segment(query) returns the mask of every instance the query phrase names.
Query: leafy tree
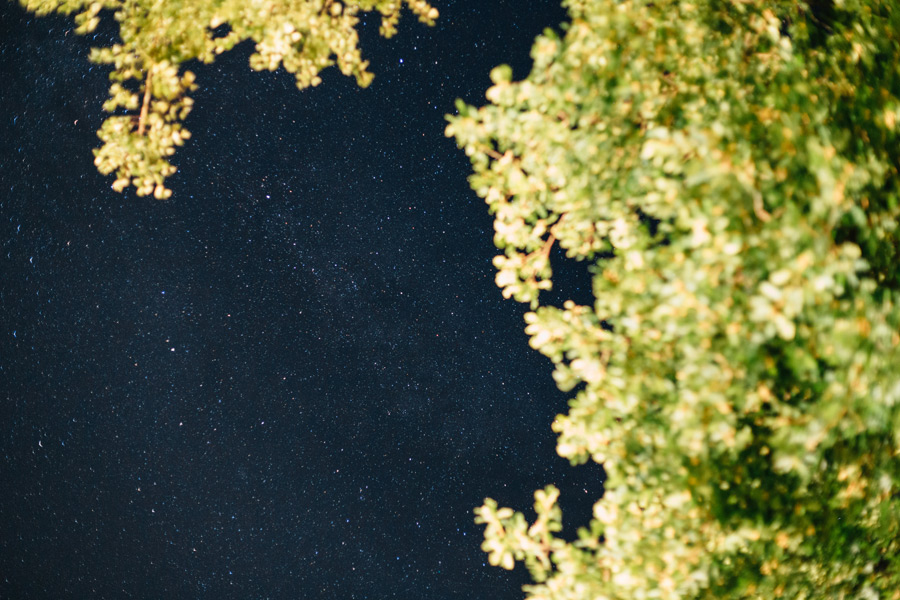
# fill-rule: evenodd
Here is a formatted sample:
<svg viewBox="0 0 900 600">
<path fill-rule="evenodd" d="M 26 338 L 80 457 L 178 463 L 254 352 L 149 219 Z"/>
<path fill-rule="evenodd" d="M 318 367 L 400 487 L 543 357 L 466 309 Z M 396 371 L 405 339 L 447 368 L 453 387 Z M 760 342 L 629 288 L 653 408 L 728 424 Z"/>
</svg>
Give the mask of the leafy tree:
<svg viewBox="0 0 900 600">
<path fill-rule="evenodd" d="M 532 346 L 555 363 L 554 377 L 562 391 L 577 390 L 568 412 L 554 420 L 559 454 L 576 464 L 592 459 L 604 466 L 608 478 L 590 524 L 571 543 L 560 538 L 561 516 L 553 486 L 535 493 L 536 522 L 489 499 L 476 511 L 491 563 L 508 569 L 523 559 L 536 583 L 525 588 L 534 600 L 793 598 L 900 599 L 900 250 L 897 235 L 900 152 L 900 7 L 892 0 L 565 0 L 571 19 L 562 36 L 548 30 L 532 46 L 533 70 L 524 81 L 512 82 L 508 66 L 494 68 L 487 106 L 477 109 L 460 103 L 446 130 L 472 159 L 471 183 L 495 216 L 497 283 L 507 297 L 532 304 L 526 328 Z M 551 287 L 550 249 L 557 243 L 570 259 L 589 263 L 594 305 L 542 306 L 540 292 Z"/>
<path fill-rule="evenodd" d="M 360 12 L 377 10 L 382 16 L 380 32 L 385 37 L 393 36 L 404 3 L 424 22 L 432 25 L 439 12 L 424 0 L 264 0 L 251 2 L 240 0 L 20 0 L 25 7 L 41 15 L 53 12 L 76 13 L 77 32 L 84 34 L 98 27 L 103 10 L 113 11 L 122 42 L 106 48 L 93 48 L 90 61 L 112 65 L 110 97 L 102 107 L 112 114 L 97 133 L 104 145 L 95 152 L 95 163 L 102 174 L 116 173 L 113 189 L 120 191 L 133 184 L 139 196 L 151 194 L 160 199 L 172 196 L 163 182 L 177 169 L 167 160 L 191 133 L 181 125 L 194 104 L 188 93 L 196 88 L 194 74 L 182 66 L 193 59 L 208 63 L 244 40 L 252 39 L 257 44 L 249 64 L 256 70 L 284 68 L 295 75 L 298 88 L 319 85 L 321 70 L 336 64 L 344 74 L 353 76 L 365 88 L 373 78 L 360 54 L 356 26 Z"/>
</svg>

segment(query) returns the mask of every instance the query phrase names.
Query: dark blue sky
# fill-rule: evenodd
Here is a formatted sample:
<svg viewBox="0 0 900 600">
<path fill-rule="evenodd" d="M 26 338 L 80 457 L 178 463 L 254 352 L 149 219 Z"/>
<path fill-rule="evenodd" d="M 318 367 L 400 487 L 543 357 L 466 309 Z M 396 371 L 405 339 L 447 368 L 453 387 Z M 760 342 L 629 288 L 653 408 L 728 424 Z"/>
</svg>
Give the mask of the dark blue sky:
<svg viewBox="0 0 900 600">
<path fill-rule="evenodd" d="M 442 133 L 456 97 L 482 105 L 491 67 L 508 62 L 519 79 L 528 73 L 533 36 L 566 18 L 557 2 L 462 1 L 435 3 L 442 16 L 432 29 L 405 14 L 395 39 L 380 39 L 374 17 L 362 27 L 362 48 L 377 78 L 366 91 L 332 69 L 318 88 L 298 92 L 289 74 L 250 71 L 246 44 L 209 66 L 192 65 L 200 85 L 187 126 L 194 136 L 173 158 L 180 171 L 167 182 L 175 194 L 168 202 L 115 193 L 91 163 L 109 71 L 86 61 L 89 47 L 110 40 L 77 37 L 68 18 L 34 18 L 6 1 L 0 9 L 0 599 L 131 598 L 518 599 L 528 574 L 488 567 L 471 511 L 486 496 L 530 510 L 533 490 L 553 482 L 562 489 L 568 536 L 589 518 L 591 504 L 603 492 L 599 466 L 572 468 L 555 454 L 551 422 L 567 400 L 552 384 L 550 363 L 527 346 L 520 305 L 502 299 L 493 282 L 492 222 L 484 204 L 467 186 L 468 158 Z M 562 270 L 553 299 L 586 298 L 586 277 L 576 269 Z"/>
</svg>

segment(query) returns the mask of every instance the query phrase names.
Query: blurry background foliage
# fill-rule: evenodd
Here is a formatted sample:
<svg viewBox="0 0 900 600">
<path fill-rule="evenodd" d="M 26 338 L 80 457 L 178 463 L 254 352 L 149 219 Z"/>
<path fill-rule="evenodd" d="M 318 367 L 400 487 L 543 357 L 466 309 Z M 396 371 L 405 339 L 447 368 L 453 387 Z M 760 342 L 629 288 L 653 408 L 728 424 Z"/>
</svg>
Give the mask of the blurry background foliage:
<svg viewBox="0 0 900 600">
<path fill-rule="evenodd" d="M 536 582 L 525 590 L 535 600 L 794 598 L 900 599 L 900 341 L 898 217 L 900 94 L 900 6 L 892 0 L 727 0 L 566 0 L 571 20 L 560 35 L 548 30 L 532 46 L 533 70 L 524 81 L 512 82 L 508 66 L 494 68 L 487 106 L 477 109 L 460 103 L 446 130 L 471 157 L 474 173 L 469 180 L 495 217 L 497 283 L 505 296 L 531 304 L 526 330 L 532 347 L 553 360 L 558 386 L 575 392 L 569 412 L 554 421 L 559 453 L 576 465 L 591 459 L 604 465 L 608 479 L 591 521 L 570 544 L 557 536 L 562 520 L 553 486 L 536 493 L 536 522 L 489 499 L 476 511 L 492 564 L 509 568 L 522 559 Z M 552 286 L 551 249 L 555 244 L 590 267 L 594 305 L 543 306 L 540 293 Z"/>
<path fill-rule="evenodd" d="M 90 58 L 93 62 L 113 65 L 109 100 L 102 107 L 112 114 L 97 133 L 104 145 L 95 152 L 95 163 L 102 174 L 116 173 L 112 187 L 118 192 L 133 184 L 138 195 L 152 194 L 159 199 L 171 197 L 171 191 L 165 187 L 165 179 L 177 169 L 167 160 L 191 134 L 181 125 L 194 104 L 187 93 L 197 88 L 193 73 L 182 68 L 183 63 L 196 59 L 206 63 L 245 40 L 252 39 L 256 45 L 249 64 L 256 70 L 284 68 L 295 76 L 299 89 L 320 84 L 319 71 L 336 64 L 344 75 L 353 75 L 361 86 L 367 86 L 373 78 L 360 54 L 356 26 L 360 11 L 378 11 L 382 16 L 380 32 L 387 38 L 394 34 L 402 7 L 406 5 L 424 22 L 432 25 L 439 12 L 423 0 L 20 0 L 24 7 L 41 15 L 51 13 L 76 14 L 77 32 L 83 34 L 95 30 L 104 11 L 111 11 L 119 25 L 121 43 L 105 48 L 93 48 Z"/>
</svg>

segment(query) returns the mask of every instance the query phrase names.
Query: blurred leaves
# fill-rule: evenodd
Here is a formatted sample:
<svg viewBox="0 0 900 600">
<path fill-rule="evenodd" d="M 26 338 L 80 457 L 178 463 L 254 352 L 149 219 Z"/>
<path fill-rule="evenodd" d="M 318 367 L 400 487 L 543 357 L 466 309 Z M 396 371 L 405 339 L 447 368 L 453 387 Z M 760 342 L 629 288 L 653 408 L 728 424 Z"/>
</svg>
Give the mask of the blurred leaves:
<svg viewBox="0 0 900 600">
<path fill-rule="evenodd" d="M 446 130 L 473 161 L 470 182 L 494 215 L 497 279 L 504 295 L 531 305 L 526 321 L 531 346 L 555 363 L 554 379 L 563 391 L 577 390 L 567 414 L 557 416 L 558 452 L 576 465 L 590 459 L 603 464 L 609 478 L 589 526 L 570 544 L 545 529 L 533 537 L 522 514 L 489 502 L 477 510 L 493 565 L 525 561 L 537 584 L 526 589 L 534 599 L 814 598 L 827 597 L 900 599 L 900 345 L 897 122 L 900 103 L 900 13 L 893 2 L 873 0 L 831 2 L 567 0 L 571 20 L 560 35 L 548 29 L 532 46 L 533 70 L 525 80 L 514 83 L 508 66 L 495 67 L 482 109 L 460 103 Z M 587 261 L 592 278 L 594 305 L 543 306 L 540 293 L 552 286 L 551 248 L 558 244 L 570 260 Z M 554 510 L 541 503 L 538 519 Z"/>
<path fill-rule="evenodd" d="M 157 198 L 168 198 L 171 194 L 164 181 L 177 170 L 168 159 L 191 134 L 181 125 L 193 106 L 188 93 L 196 88 L 194 74 L 181 68 L 186 61 L 213 62 L 216 56 L 251 38 L 256 45 L 249 64 L 256 70 L 283 68 L 295 75 L 298 89 L 320 84 L 319 72 L 333 65 L 365 87 L 374 78 L 360 53 L 356 28 L 360 11 L 378 11 L 382 17 L 380 32 L 387 38 L 394 34 L 404 4 L 423 22 L 432 25 L 439 12 L 423 0 L 271 0 L 248 2 L 241 0 L 98 0 L 20 0 L 24 7 L 40 15 L 56 12 L 67 14 L 76 13 L 77 33 L 88 34 L 96 28 L 104 11 L 111 11 L 118 24 L 121 42 L 107 48 L 93 48 L 90 58 L 93 62 L 112 65 L 110 96 L 103 109 L 112 114 L 97 132 L 104 146 L 94 151 L 97 168 L 103 174 L 115 173 L 116 179 L 112 186 L 118 192 L 133 184 L 139 196 L 152 194 Z"/>
</svg>

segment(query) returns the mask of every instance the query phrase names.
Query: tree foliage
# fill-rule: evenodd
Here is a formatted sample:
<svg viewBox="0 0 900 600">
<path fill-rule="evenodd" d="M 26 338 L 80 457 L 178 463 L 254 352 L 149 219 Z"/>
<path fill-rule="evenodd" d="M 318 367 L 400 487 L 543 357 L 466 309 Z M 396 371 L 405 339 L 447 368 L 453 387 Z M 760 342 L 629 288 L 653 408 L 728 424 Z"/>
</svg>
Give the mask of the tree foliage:
<svg viewBox="0 0 900 600">
<path fill-rule="evenodd" d="M 576 391 L 568 413 L 554 420 L 559 454 L 576 464 L 592 459 L 604 466 L 608 478 L 589 525 L 570 543 L 557 536 L 562 521 L 553 486 L 536 493 L 536 522 L 489 499 L 476 511 L 491 563 L 508 568 L 523 559 L 536 582 L 525 589 L 534 600 L 793 598 L 900 599 L 900 338 L 898 218 L 900 95 L 900 7 L 891 0 L 565 0 L 571 19 L 560 35 L 548 29 L 532 46 L 533 69 L 527 79 L 513 83 L 508 66 L 494 68 L 486 107 L 459 105 L 446 130 L 472 159 L 471 187 L 486 200 L 495 219 L 497 283 L 507 297 L 531 304 L 526 330 L 531 346 L 553 360 L 558 387 Z M 542 306 L 540 292 L 551 287 L 550 249 L 557 243 L 570 259 L 589 263 L 594 305 Z"/>
<path fill-rule="evenodd" d="M 373 77 L 359 51 L 356 27 L 360 11 L 378 11 L 382 18 L 380 32 L 385 38 L 394 35 L 402 7 L 406 5 L 424 22 L 432 25 L 439 12 L 423 0 L 20 0 L 26 8 L 40 15 L 53 12 L 76 13 L 77 33 L 89 33 L 99 25 L 103 11 L 111 11 L 119 25 L 121 43 L 91 50 L 90 61 L 112 65 L 110 96 L 102 108 L 113 115 L 106 119 L 98 133 L 104 145 L 95 152 L 95 163 L 102 174 L 116 173 L 113 189 L 120 191 L 133 184 L 138 195 L 152 194 L 159 199 L 171 197 L 171 191 L 165 187 L 165 179 L 177 170 L 168 160 L 191 134 L 181 125 L 194 104 L 188 93 L 196 88 L 194 73 L 182 67 L 187 61 L 198 60 L 207 63 L 244 40 L 254 40 L 256 49 L 249 62 L 254 70 L 275 70 L 281 66 L 294 75 L 299 89 L 320 84 L 319 72 L 335 63 L 344 75 L 353 75 L 361 86 L 367 86 Z"/>
</svg>

